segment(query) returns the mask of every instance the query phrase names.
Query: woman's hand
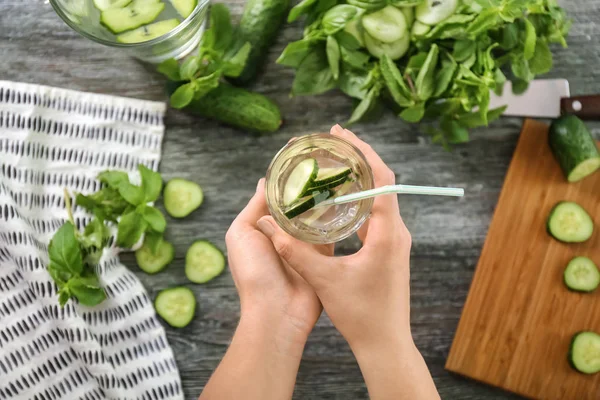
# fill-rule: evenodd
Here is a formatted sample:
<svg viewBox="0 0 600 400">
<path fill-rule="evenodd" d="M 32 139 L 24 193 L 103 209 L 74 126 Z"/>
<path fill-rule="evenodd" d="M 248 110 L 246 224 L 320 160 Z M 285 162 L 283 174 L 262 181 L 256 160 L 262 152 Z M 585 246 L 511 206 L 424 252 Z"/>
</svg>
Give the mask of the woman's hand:
<svg viewBox="0 0 600 400">
<path fill-rule="evenodd" d="M 364 246 L 354 255 L 336 258 L 316 251 L 311 246 L 292 237 L 279 228 L 271 217 L 264 217 L 257 223 L 261 230 L 269 237 L 280 256 L 314 288 L 332 322 L 346 339 L 357 357 L 372 399 L 404 399 L 437 398 L 437 392 L 422 358 L 413 343 L 410 328 L 409 263 L 411 243 L 411 237 L 400 216 L 397 196 L 388 195 L 375 198 L 370 220 L 357 233 Z M 338 125 L 333 128 L 331 133 L 350 141 L 363 152 L 372 169 L 377 187 L 394 184 L 395 176 L 371 147 Z M 413 387 L 420 380 L 425 383 Z"/>
</svg>

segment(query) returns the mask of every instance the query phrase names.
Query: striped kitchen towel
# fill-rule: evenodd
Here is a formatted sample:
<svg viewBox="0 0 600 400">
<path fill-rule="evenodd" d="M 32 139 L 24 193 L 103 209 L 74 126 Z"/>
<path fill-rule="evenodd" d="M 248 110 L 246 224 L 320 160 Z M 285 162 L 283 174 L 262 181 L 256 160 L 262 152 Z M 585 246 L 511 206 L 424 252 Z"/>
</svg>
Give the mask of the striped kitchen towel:
<svg viewBox="0 0 600 400">
<path fill-rule="evenodd" d="M 63 189 L 73 192 L 90 193 L 100 189 L 95 176 L 102 170 L 117 169 L 134 172 L 139 162 L 156 170 L 160 161 L 165 104 L 26 84 L 0 81 L 0 399 L 182 399 L 183 395 L 178 370 L 164 331 L 155 314 L 152 303 L 138 279 L 120 263 L 117 249 L 106 249 L 97 271 L 108 298 L 98 306 L 91 308 L 75 304 L 72 300 L 62 309 L 58 304 L 55 285 L 47 272 L 47 246 L 53 234 L 67 218 Z M 83 226 L 91 216 L 77 206 L 74 210 L 76 225 Z"/>
</svg>

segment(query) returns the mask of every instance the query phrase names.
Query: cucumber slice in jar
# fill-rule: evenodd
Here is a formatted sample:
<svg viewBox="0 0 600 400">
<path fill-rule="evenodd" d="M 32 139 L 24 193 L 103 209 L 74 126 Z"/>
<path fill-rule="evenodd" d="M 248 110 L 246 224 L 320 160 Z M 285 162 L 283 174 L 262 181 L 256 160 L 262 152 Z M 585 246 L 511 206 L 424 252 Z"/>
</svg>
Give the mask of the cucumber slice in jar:
<svg viewBox="0 0 600 400">
<path fill-rule="evenodd" d="M 364 38 L 366 47 L 370 54 L 377 58 L 381 58 L 385 54 L 393 60 L 397 60 L 403 57 L 408 52 L 410 45 L 410 35 L 405 35 L 397 41 L 392 43 L 384 43 L 377 40 L 372 37 L 367 33 L 365 33 Z"/>
<path fill-rule="evenodd" d="M 412 27 L 411 34 L 416 37 L 426 35 L 431 29 L 431 27 L 422 23 L 418 21 L 415 21 Z"/>
<path fill-rule="evenodd" d="M 568 243 L 579 243 L 587 241 L 592 235 L 594 230 L 594 224 L 589 214 L 579 204 L 572 202 L 560 202 L 554 207 L 549 216 L 547 223 L 547 230 L 557 240 Z"/>
<path fill-rule="evenodd" d="M 154 21 L 163 10 L 166 4 L 160 2 L 148 2 L 135 1 L 122 8 L 113 8 L 106 10 L 101 13 L 100 22 L 114 33 L 119 33 L 136 28 Z"/>
<path fill-rule="evenodd" d="M 332 197 L 335 193 L 330 190 L 326 190 L 328 191 L 318 192 L 308 197 L 300 199 L 294 204 L 285 210 L 284 214 L 288 219 L 292 219 L 308 211 L 313 208 L 318 204 Z"/>
<path fill-rule="evenodd" d="M 179 21 L 176 18 L 172 19 L 161 21 L 140 27 L 134 30 L 118 35 L 116 40 L 122 43 L 138 43 L 151 40 L 161 36 L 169 32 L 179 25 Z"/>
<path fill-rule="evenodd" d="M 568 358 L 570 365 L 576 370 L 585 374 L 592 374 L 600 372 L 600 335 L 594 332 L 586 331 L 576 333 L 571 342 Z"/>
<path fill-rule="evenodd" d="M 225 258 L 221 250 L 206 240 L 198 240 L 191 245 L 186 254 L 185 271 L 186 276 L 192 283 L 205 283 L 211 280 L 223 272 L 226 263 Z"/>
<path fill-rule="evenodd" d="M 177 11 L 183 18 L 187 18 L 190 15 L 197 5 L 197 0 L 170 0 L 173 6 Z"/>
<path fill-rule="evenodd" d="M 299 164 L 295 166 L 286 181 L 283 192 L 283 200 L 284 206 L 289 206 L 299 200 L 310 187 L 317 176 L 319 168 L 316 160 L 311 158 L 299 162 Z"/>
<path fill-rule="evenodd" d="M 458 7 L 459 0 L 426 0 L 416 7 L 416 19 L 422 23 L 432 26 L 438 24 L 452 15 Z"/>
<path fill-rule="evenodd" d="M 387 7 L 362 17 L 362 24 L 366 32 L 373 38 L 384 43 L 392 43 L 397 41 L 407 34 L 407 24 L 404 14 L 398 9 L 392 6 L 385 6 Z"/>
<path fill-rule="evenodd" d="M 165 208 L 169 215 L 175 218 L 182 218 L 187 216 L 203 204 L 203 192 L 201 188 L 197 183 L 183 179 L 176 178 L 170 180 L 165 187 L 163 195 Z"/>
<path fill-rule="evenodd" d="M 174 258 L 174 246 L 169 242 L 162 240 L 155 252 L 145 243 L 142 247 L 135 251 L 135 256 L 137 264 L 141 270 L 149 274 L 154 274 L 163 270 Z"/>
<path fill-rule="evenodd" d="M 121 8 L 129 4 L 133 0 L 93 0 L 94 4 L 96 8 L 102 11 L 112 8 Z"/>
<path fill-rule="evenodd" d="M 582 292 L 593 292 L 600 284 L 600 273 L 595 263 L 590 259 L 586 257 L 577 257 L 569 262 L 564 272 L 564 283 L 570 290 Z"/>
<path fill-rule="evenodd" d="M 194 316 L 196 305 L 196 300 L 194 294 L 189 288 L 183 287 L 174 287 L 176 288 L 165 289 L 159 292 L 155 300 L 154 304 L 157 314 L 167 322 L 171 326 L 177 328 L 182 328 L 188 325 L 192 320 Z"/>
</svg>

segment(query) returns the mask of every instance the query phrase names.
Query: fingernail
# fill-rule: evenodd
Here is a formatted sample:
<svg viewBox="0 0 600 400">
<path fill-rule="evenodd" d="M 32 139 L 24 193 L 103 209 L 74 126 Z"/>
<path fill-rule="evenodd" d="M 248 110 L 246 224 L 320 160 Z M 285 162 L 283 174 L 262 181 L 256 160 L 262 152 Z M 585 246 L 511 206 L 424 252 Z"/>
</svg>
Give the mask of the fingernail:
<svg viewBox="0 0 600 400">
<path fill-rule="evenodd" d="M 269 219 L 263 217 L 259 221 L 258 219 L 257 225 L 264 235 L 270 238 L 271 237 L 275 234 L 275 229 Z"/>
<path fill-rule="evenodd" d="M 257 184 L 256 191 L 257 192 L 263 187 L 265 182 L 265 178 L 261 178 L 258 182 Z"/>
<path fill-rule="evenodd" d="M 344 130 L 339 124 L 337 124 L 331 128 L 330 133 L 333 134 L 342 134 Z"/>
</svg>

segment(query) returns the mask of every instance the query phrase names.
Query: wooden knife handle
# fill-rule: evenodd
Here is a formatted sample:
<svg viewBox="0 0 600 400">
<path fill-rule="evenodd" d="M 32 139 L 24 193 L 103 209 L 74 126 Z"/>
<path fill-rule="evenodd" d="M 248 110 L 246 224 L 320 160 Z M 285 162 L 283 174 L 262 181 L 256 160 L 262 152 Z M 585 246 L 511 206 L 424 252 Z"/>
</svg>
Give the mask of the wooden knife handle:
<svg viewBox="0 0 600 400">
<path fill-rule="evenodd" d="M 585 96 L 577 96 L 561 99 L 561 110 L 563 114 L 571 114 L 579 117 L 583 119 L 600 119 L 600 95 L 589 95 Z"/>
</svg>

